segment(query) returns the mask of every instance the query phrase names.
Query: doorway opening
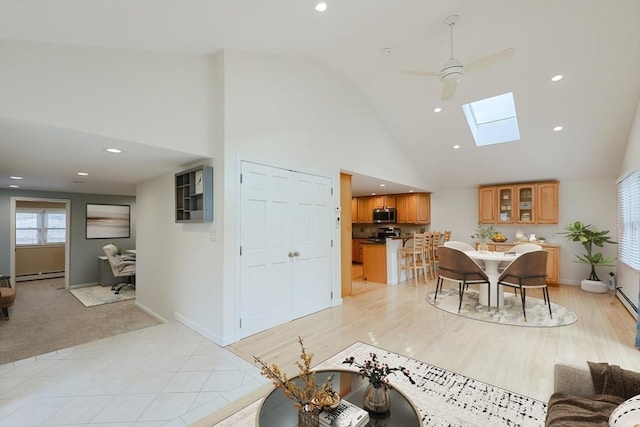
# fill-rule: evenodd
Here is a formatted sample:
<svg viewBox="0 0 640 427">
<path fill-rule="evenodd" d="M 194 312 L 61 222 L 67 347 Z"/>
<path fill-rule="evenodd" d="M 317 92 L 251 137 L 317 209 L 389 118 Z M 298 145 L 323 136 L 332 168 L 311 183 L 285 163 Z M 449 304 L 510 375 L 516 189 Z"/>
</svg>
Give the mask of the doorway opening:
<svg viewBox="0 0 640 427">
<path fill-rule="evenodd" d="M 69 288 L 70 221 L 70 199 L 64 199 L 29 197 L 13 196 L 11 200 L 10 251 L 10 274 L 15 286 L 16 282 L 42 278 L 63 277 L 65 290 Z M 18 221 L 19 212 L 23 221 Z M 64 222 L 64 232 L 60 223 Z M 19 227 L 20 236 L 16 235 Z"/>
</svg>

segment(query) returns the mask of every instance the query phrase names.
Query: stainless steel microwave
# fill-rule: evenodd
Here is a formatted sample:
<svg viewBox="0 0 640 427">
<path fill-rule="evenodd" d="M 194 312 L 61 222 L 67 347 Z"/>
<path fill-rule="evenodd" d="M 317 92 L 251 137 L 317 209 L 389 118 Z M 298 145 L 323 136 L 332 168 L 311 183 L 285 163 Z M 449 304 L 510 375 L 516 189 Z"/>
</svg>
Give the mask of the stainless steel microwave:
<svg viewBox="0 0 640 427">
<path fill-rule="evenodd" d="M 397 219 L 397 212 L 395 208 L 377 208 L 373 210 L 373 222 L 378 224 L 383 223 L 396 223 Z"/>
</svg>

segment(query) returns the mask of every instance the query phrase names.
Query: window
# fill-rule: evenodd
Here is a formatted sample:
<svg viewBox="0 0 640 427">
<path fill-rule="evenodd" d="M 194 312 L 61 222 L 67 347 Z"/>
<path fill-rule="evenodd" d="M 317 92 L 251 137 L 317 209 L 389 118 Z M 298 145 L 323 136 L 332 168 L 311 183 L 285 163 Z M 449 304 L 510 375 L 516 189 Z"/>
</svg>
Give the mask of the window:
<svg viewBox="0 0 640 427">
<path fill-rule="evenodd" d="M 519 140 L 520 136 L 513 94 L 511 92 L 467 104 L 462 106 L 464 112 L 474 139 L 477 146 L 482 146 Z"/>
<path fill-rule="evenodd" d="M 623 262 L 636 270 L 640 271 L 640 171 L 634 171 L 621 179 L 618 183 L 618 246 L 619 260 Z"/>
<path fill-rule="evenodd" d="M 66 211 L 62 209 L 18 209 L 16 212 L 16 245 L 40 245 L 65 243 L 66 233 Z"/>
</svg>

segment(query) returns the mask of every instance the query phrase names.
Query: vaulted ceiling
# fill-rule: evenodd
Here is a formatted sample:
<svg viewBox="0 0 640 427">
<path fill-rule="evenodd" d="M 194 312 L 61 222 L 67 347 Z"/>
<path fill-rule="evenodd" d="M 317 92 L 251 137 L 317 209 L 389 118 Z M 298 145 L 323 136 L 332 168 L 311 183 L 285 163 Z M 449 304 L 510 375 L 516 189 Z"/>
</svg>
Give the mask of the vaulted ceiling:
<svg viewBox="0 0 640 427">
<path fill-rule="evenodd" d="M 116 1 L 4 0 L 0 2 L 0 39 L 33 41 L 187 54 L 209 54 L 229 49 L 306 58 L 325 64 L 351 80 L 368 100 L 397 143 L 399 150 L 409 150 L 424 166 L 424 190 L 471 187 L 477 184 L 545 179 L 574 180 L 616 177 L 640 94 L 640 0 L 577 1 L 551 0 L 543 1 L 327 0 L 328 8 L 324 13 L 315 12 L 313 0 Z M 84 144 L 105 144 L 104 138 L 0 117 L 0 188 L 9 186 L 8 174 L 34 175 L 38 180 L 23 184 L 24 189 L 131 194 L 136 183 L 198 158 L 188 153 L 127 143 L 136 168 L 89 157 L 80 147 Z M 476 148 L 460 105 L 507 92 L 514 93 L 521 136 L 519 142 Z M 454 98 L 442 102 L 440 78 L 409 75 L 406 70 L 439 71 L 450 56 L 450 34 L 444 18 L 454 13 L 460 16 L 455 28 L 455 57 L 465 64 L 511 47 L 515 53 L 511 59 L 469 73 L 459 82 Z M 354 194 L 363 195 L 378 188 L 376 178 L 354 175 Z M 80 185 L 61 175 L 92 165 L 92 181 Z M 60 144 L 75 155 L 64 159 L 47 148 Z M 388 183 L 387 192 L 407 190 L 403 183 Z M 565 75 L 559 83 L 550 80 L 555 73 Z M 562 125 L 563 131 L 554 132 L 553 127 Z"/>
</svg>

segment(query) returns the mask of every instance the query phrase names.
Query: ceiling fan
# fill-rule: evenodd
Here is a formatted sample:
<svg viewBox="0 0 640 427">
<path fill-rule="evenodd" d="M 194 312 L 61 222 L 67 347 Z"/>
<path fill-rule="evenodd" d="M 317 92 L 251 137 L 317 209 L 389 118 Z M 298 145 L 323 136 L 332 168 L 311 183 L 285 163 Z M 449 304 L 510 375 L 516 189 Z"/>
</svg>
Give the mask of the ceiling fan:
<svg viewBox="0 0 640 427">
<path fill-rule="evenodd" d="M 453 29 L 459 18 L 459 15 L 450 15 L 445 20 L 445 24 L 449 26 L 450 30 L 450 58 L 444 65 L 440 72 L 420 71 L 406 71 L 406 73 L 419 76 L 434 76 L 439 77 L 444 84 L 442 95 L 442 100 L 448 100 L 454 97 L 457 84 L 464 76 L 465 72 L 469 72 L 488 67 L 507 59 L 513 56 L 515 49 L 511 48 L 492 54 L 488 55 L 468 64 L 465 66 L 454 56 Z"/>
</svg>

